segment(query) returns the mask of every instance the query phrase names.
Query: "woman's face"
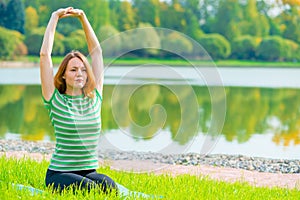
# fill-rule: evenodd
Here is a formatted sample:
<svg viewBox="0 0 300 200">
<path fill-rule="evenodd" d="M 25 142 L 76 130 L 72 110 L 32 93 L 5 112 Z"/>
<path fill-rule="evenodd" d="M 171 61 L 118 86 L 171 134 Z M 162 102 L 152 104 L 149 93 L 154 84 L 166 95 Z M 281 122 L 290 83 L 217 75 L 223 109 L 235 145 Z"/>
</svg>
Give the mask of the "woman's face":
<svg viewBox="0 0 300 200">
<path fill-rule="evenodd" d="M 68 90 L 72 89 L 75 90 L 81 89 L 85 86 L 87 78 L 87 73 L 86 68 L 83 63 L 79 58 L 75 57 L 69 61 L 65 71 L 64 78 L 66 82 L 66 85 Z"/>
</svg>

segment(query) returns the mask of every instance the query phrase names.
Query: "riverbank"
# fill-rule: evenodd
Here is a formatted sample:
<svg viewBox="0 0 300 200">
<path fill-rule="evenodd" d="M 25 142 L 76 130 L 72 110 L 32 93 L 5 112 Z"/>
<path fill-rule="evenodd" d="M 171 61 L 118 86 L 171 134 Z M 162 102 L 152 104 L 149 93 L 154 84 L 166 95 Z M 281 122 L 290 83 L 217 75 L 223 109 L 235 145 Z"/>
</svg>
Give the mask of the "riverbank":
<svg viewBox="0 0 300 200">
<path fill-rule="evenodd" d="M 140 173 L 153 173 L 157 175 L 168 174 L 174 176 L 182 175 L 186 174 L 199 177 L 199 178 L 204 177 L 215 180 L 229 182 L 233 183 L 238 182 L 245 182 L 256 187 L 272 187 L 292 189 L 300 189 L 300 173 L 295 171 L 288 173 L 286 169 L 282 172 L 279 171 L 270 173 L 271 166 L 285 166 L 284 169 L 294 168 L 297 164 L 299 167 L 299 161 L 293 160 L 278 160 L 263 158 L 249 158 L 244 156 L 214 155 L 205 156 L 197 155 L 201 161 L 196 163 L 192 155 L 196 155 L 197 154 L 175 155 L 162 155 L 155 153 L 122 152 L 112 151 L 100 152 L 99 161 L 102 165 L 109 166 L 112 170 Z M 45 160 L 49 161 L 54 148 L 54 144 L 47 142 L 34 142 L 14 140 L 0 140 L 0 157 L 2 156 L 19 159 L 23 158 L 27 159 L 31 159 L 39 161 Z M 246 170 L 241 168 L 246 160 L 251 160 L 257 163 L 261 163 L 260 168 L 256 168 Z M 225 163 L 230 161 L 231 165 L 227 166 L 222 166 L 221 163 Z M 266 164 L 270 167 L 261 167 Z"/>
<path fill-rule="evenodd" d="M 179 165 L 184 166 L 201 166 L 201 165 L 217 167 L 222 167 L 239 169 L 251 171 L 287 174 L 300 174 L 300 160 L 286 159 L 275 159 L 256 157 L 251 157 L 240 155 L 233 155 L 213 154 L 203 155 L 194 153 L 180 154 L 171 154 L 169 155 L 152 152 L 121 151 L 113 150 L 104 150 L 99 149 L 99 159 L 104 161 L 145 161 L 157 164 Z M 48 142 L 39 142 L 15 140 L 0 140 L 0 152 L 19 152 L 38 153 L 46 155 L 51 155 L 54 150 L 54 143 Z"/>
<path fill-rule="evenodd" d="M 264 61 L 242 60 L 220 60 L 216 61 L 210 60 L 198 60 L 170 59 L 148 58 L 104 58 L 104 62 L 105 66 L 138 66 L 156 64 L 166 66 L 200 66 L 208 67 L 206 66 L 227 67 L 245 67 L 274 68 L 300 68 L 300 62 L 268 62 Z M 13 68 L 34 67 L 39 67 L 39 57 L 35 56 L 28 56 L 18 59 L 19 60 L 0 61 L 0 68 Z M 52 59 L 55 66 L 58 66 L 63 59 L 63 57 L 53 56 Z"/>
</svg>

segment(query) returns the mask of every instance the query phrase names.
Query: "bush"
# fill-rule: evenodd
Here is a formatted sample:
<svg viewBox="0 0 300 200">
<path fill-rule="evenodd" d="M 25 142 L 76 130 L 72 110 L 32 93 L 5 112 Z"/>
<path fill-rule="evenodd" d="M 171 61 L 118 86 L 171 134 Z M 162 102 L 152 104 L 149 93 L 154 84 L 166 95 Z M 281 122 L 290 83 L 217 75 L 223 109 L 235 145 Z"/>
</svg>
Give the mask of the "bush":
<svg viewBox="0 0 300 200">
<path fill-rule="evenodd" d="M 88 54 L 87 46 L 86 41 L 85 35 L 83 30 L 77 30 L 73 32 L 67 37 L 64 37 L 63 42 L 65 54 L 66 54 L 72 51 L 73 50 L 77 50 L 85 54 Z"/>
<path fill-rule="evenodd" d="M 23 42 L 24 36 L 20 33 L 16 31 L 9 30 L 2 27 L 0 27 L 0 59 L 12 59 L 19 55 L 26 55 L 27 51 L 27 49 Z"/>
<path fill-rule="evenodd" d="M 140 23 L 142 24 L 139 24 L 138 28 L 126 31 L 121 34 L 121 45 L 122 43 L 121 49 L 124 53 L 129 52 L 137 56 L 149 56 L 156 55 L 158 54 L 161 47 L 160 42 L 160 38 L 155 28 L 153 28 L 150 24 L 146 24 Z"/>
<path fill-rule="evenodd" d="M 224 59 L 228 57 L 231 53 L 231 48 L 230 44 L 227 39 L 223 36 L 219 34 L 208 34 L 199 38 L 198 41 L 213 59 Z"/>
<path fill-rule="evenodd" d="M 25 43 L 27 47 L 29 56 L 30 55 L 34 55 L 39 56 L 39 54 L 42 42 L 45 29 L 46 28 L 39 28 L 32 30 L 32 31 L 25 39 Z"/>
<path fill-rule="evenodd" d="M 10 36 L 11 36 L 10 32 L 7 29 L 0 27 L 0 58 L 3 59 L 7 59 L 11 58 L 11 57 L 13 53 L 14 43 Z"/>
<path fill-rule="evenodd" d="M 235 39 L 233 41 L 231 45 L 232 51 L 231 56 L 232 58 L 241 59 L 245 59 L 250 60 L 255 58 L 256 56 L 256 50 L 259 44 L 260 40 L 259 40 L 255 37 L 247 35 L 248 36 L 242 36 Z"/>
<path fill-rule="evenodd" d="M 17 31 L 12 31 L 13 37 L 14 38 L 15 38 L 16 45 L 14 50 L 13 57 L 23 56 L 28 54 L 27 46 L 24 43 L 24 37 L 25 39 L 24 35 Z"/>
<path fill-rule="evenodd" d="M 291 40 L 287 39 L 283 39 L 284 41 L 284 43 L 283 43 L 285 47 L 286 51 L 284 52 L 284 56 L 285 60 L 290 61 L 300 60 L 298 59 L 300 58 L 299 51 L 300 49 L 298 44 L 295 42 Z"/>
<path fill-rule="evenodd" d="M 54 43 L 53 47 L 52 54 L 56 56 L 64 56 L 65 54 L 65 47 L 63 43 L 65 37 L 63 35 L 56 31 L 55 36 Z"/>
<path fill-rule="evenodd" d="M 120 53 L 121 45 L 121 37 L 118 30 L 117 29 L 110 25 L 106 25 L 101 27 L 98 33 L 98 37 L 101 42 L 101 46 L 103 50 L 103 55 L 106 56 L 110 57 L 118 55 Z"/>
<path fill-rule="evenodd" d="M 25 43 L 28 49 L 28 54 L 33 55 L 39 56 L 39 54 L 43 39 L 45 31 L 45 27 L 42 27 L 35 29 L 28 35 L 27 36 L 25 40 Z M 61 34 L 57 32 L 56 31 L 54 42 L 52 53 L 54 55 L 64 55 L 65 51 L 64 44 L 63 45 L 64 36 Z"/>
<path fill-rule="evenodd" d="M 290 40 L 284 39 L 278 36 L 271 36 L 263 39 L 258 48 L 257 52 L 257 56 L 259 59 L 271 61 L 286 61 L 293 60 L 299 58 L 299 56 L 297 52 L 299 52 L 299 45 L 294 42 Z"/>
<path fill-rule="evenodd" d="M 15 49 L 13 55 L 15 56 L 13 57 L 24 56 L 28 54 L 28 50 L 27 47 L 24 42 L 22 42 L 18 44 L 17 45 Z"/>
<path fill-rule="evenodd" d="M 182 55 L 185 56 L 191 54 L 193 51 L 193 45 L 192 43 L 187 37 L 180 33 L 175 31 L 173 32 L 172 32 L 163 38 L 161 42 L 162 48 L 163 50 L 167 50 L 178 55 Z"/>
</svg>

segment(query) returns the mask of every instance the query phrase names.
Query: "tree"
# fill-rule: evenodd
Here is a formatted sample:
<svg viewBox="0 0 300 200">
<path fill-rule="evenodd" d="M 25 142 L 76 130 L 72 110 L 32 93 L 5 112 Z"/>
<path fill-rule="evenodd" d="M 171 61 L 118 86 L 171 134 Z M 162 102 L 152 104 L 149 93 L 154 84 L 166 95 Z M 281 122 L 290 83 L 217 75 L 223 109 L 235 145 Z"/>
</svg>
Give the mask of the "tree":
<svg viewBox="0 0 300 200">
<path fill-rule="evenodd" d="M 0 27 L 0 59 L 10 59 L 12 57 L 15 45 L 14 42 L 14 40 L 11 40 L 12 36 L 13 36 L 11 32 L 11 31 L 8 30 L 2 27 Z"/>
<path fill-rule="evenodd" d="M 256 0 L 248 0 L 248 2 L 245 8 L 243 13 L 244 13 L 243 21 L 241 23 L 241 31 L 243 35 L 261 36 L 265 36 L 269 35 L 270 26 L 266 17 L 258 12 L 257 5 L 255 4 L 257 4 Z"/>
<path fill-rule="evenodd" d="M 119 28 L 119 13 L 121 9 L 121 1 L 119 0 L 111 0 L 109 1 L 110 17 L 110 24 L 116 28 Z"/>
<path fill-rule="evenodd" d="M 220 34 L 224 36 L 230 41 L 237 37 L 241 35 L 241 31 L 238 25 L 243 19 L 243 15 L 241 7 L 238 1 L 239 0 L 221 0 L 219 5 L 217 15 L 216 13 L 215 21 L 213 25 L 212 31 Z"/>
<path fill-rule="evenodd" d="M 283 21 L 286 26 L 285 30 L 283 32 L 283 37 L 293 40 L 299 43 L 300 41 L 300 31 L 299 27 L 300 21 L 300 15 L 299 11 L 297 7 L 293 6 L 289 12 L 290 13 L 287 13 L 283 14 L 286 15 L 285 20 Z"/>
<path fill-rule="evenodd" d="M 96 32 L 99 31 L 100 27 L 103 26 L 110 24 L 110 16 L 109 1 L 105 0 L 99 0 L 95 1 L 82 1 L 78 2 L 81 9 L 83 9 L 85 12 L 90 21 L 91 25 Z"/>
<path fill-rule="evenodd" d="M 166 52 L 167 57 L 168 56 L 185 56 L 190 54 L 193 50 L 193 45 L 189 39 L 182 34 L 174 31 L 172 32 L 164 37 L 163 37 L 161 42 L 162 44 L 162 49 L 167 50 L 173 51 L 168 54 L 168 52 Z M 172 55 L 175 54 L 177 55 Z"/>
<path fill-rule="evenodd" d="M 173 1 L 171 5 L 170 5 L 166 3 L 163 5 L 162 3 L 161 10 L 161 26 L 165 28 L 167 28 L 178 31 L 183 32 L 186 28 L 187 23 L 184 16 L 185 11 L 183 7 L 176 1 Z"/>
<path fill-rule="evenodd" d="M 227 39 L 223 36 L 219 34 L 209 34 L 202 36 L 198 41 L 213 59 L 223 59 L 228 57 L 231 53 L 231 48 L 230 44 Z"/>
<path fill-rule="evenodd" d="M 123 31 L 131 29 L 136 27 L 136 14 L 133 9 L 131 3 L 127 1 L 122 1 L 121 3 L 119 15 L 119 27 L 120 31 Z"/>
<path fill-rule="evenodd" d="M 149 23 L 153 26 L 160 26 L 161 22 L 160 24 L 160 1 L 158 0 L 134 0 L 133 3 L 135 9 L 136 7 L 137 11 L 137 17 L 139 22 L 145 22 Z"/>
<path fill-rule="evenodd" d="M 241 59 L 245 59 L 250 60 L 255 58 L 256 54 L 256 50 L 259 44 L 260 40 L 252 36 L 248 35 L 244 35 L 233 40 L 232 44 L 231 42 L 231 47 L 232 51 L 231 56 L 233 58 Z"/>
<path fill-rule="evenodd" d="M 213 25 L 218 9 L 220 1 L 212 0 L 200 0 L 199 3 L 199 21 L 201 29 L 206 33 L 212 33 L 213 31 Z"/>
<path fill-rule="evenodd" d="M 200 25 L 198 21 L 196 16 L 190 11 L 192 10 L 187 10 L 184 15 L 184 19 L 185 18 L 187 23 L 186 28 L 184 32 L 185 33 L 191 37 L 191 38 L 196 39 L 200 37 L 204 34 L 203 33 L 201 29 L 200 30 Z"/>
<path fill-rule="evenodd" d="M 10 0 L 8 4 L 7 5 L 6 13 L 7 19 L 5 25 L 6 28 L 18 31 L 23 34 L 24 34 L 25 15 L 24 10 L 24 6 L 21 0 Z"/>
<path fill-rule="evenodd" d="M 5 27 L 6 21 L 7 21 L 6 16 L 6 5 L 4 1 L 2 0 L 0 0 L 0 26 Z"/>
<path fill-rule="evenodd" d="M 104 25 L 106 26 L 102 26 L 97 34 L 98 37 L 101 42 L 101 48 L 102 46 L 104 56 L 109 57 L 113 57 L 117 55 L 120 53 L 121 43 L 121 38 L 119 32 L 113 26 L 109 25 Z"/>
<path fill-rule="evenodd" d="M 26 17 L 25 26 L 25 30 L 26 34 L 30 32 L 33 28 L 34 29 L 38 27 L 39 18 L 38 20 L 38 15 L 36 9 L 30 6 L 28 7 L 27 7 L 25 11 Z"/>
</svg>

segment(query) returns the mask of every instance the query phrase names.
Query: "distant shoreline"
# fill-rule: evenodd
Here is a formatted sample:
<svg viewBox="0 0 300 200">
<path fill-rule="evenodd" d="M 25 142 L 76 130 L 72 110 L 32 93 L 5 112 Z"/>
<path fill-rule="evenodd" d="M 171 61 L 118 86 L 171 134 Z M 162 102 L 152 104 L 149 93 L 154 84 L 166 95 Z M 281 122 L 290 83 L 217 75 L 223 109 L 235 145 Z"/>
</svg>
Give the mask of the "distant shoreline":
<svg viewBox="0 0 300 200">
<path fill-rule="evenodd" d="M 149 65 L 154 64 L 152 65 L 174 66 L 172 67 L 181 66 L 192 66 L 205 67 L 209 66 L 220 67 L 234 67 L 241 68 L 245 67 L 268 68 L 300 68 L 300 62 L 269 62 L 263 61 L 241 60 L 220 60 L 216 61 L 210 60 L 195 60 L 173 59 L 146 58 L 104 58 L 104 64 L 110 66 L 136 66 Z M 13 67 L 37 67 L 39 64 L 39 57 L 35 56 L 26 56 L 16 60 L 0 60 L 0 68 Z M 63 57 L 59 56 L 54 56 L 52 59 L 54 65 L 58 66 L 61 61 L 62 61 Z"/>
<path fill-rule="evenodd" d="M 0 61 L 0 68 L 29 68 L 36 67 L 40 64 L 39 63 L 33 62 L 15 61 Z"/>
</svg>

